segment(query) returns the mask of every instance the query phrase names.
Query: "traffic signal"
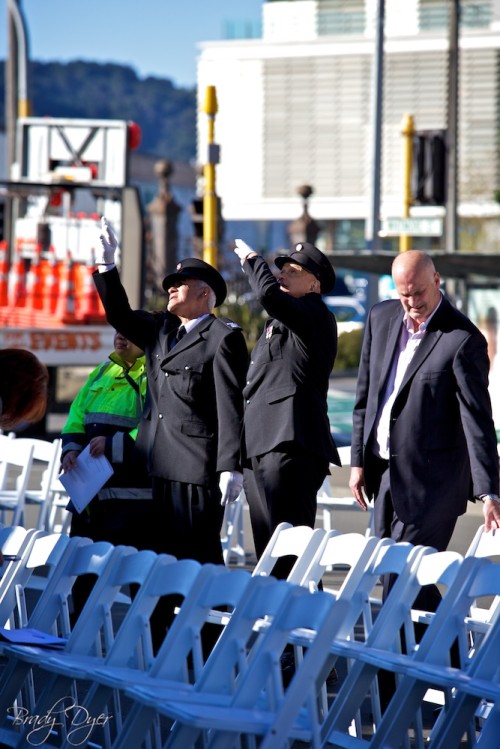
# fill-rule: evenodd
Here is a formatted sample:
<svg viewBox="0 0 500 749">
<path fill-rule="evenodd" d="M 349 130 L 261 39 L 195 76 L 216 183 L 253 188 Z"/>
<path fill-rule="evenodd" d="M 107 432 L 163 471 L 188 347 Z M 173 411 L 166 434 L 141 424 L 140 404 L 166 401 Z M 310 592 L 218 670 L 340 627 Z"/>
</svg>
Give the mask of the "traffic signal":
<svg viewBox="0 0 500 749">
<path fill-rule="evenodd" d="M 203 239 L 203 223 L 204 219 L 203 202 L 204 204 L 203 198 L 196 198 L 191 201 L 189 208 L 193 225 L 193 229 L 194 237 L 201 240 Z M 222 206 L 220 197 L 217 197 L 217 234 L 219 243 L 222 241 L 224 233 L 224 220 L 222 214 Z"/>
<path fill-rule="evenodd" d="M 203 199 L 194 198 L 191 202 L 189 208 L 193 224 L 193 233 L 196 238 L 203 239 Z"/>
<path fill-rule="evenodd" d="M 415 204 L 426 205 L 444 205 L 446 201 L 447 155 L 446 130 L 434 130 L 415 132 L 414 141 L 413 165 L 412 174 L 412 195 Z"/>
</svg>

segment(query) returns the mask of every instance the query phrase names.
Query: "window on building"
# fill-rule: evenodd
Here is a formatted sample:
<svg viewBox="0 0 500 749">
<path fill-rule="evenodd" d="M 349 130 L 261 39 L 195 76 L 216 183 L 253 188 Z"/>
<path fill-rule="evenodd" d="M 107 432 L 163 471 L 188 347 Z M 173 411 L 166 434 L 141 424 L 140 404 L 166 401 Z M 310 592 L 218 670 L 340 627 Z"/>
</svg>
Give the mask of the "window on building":
<svg viewBox="0 0 500 749">
<path fill-rule="evenodd" d="M 339 35 L 360 34 L 365 32 L 365 4 L 364 0 L 352 0 L 346 3 L 345 0 L 319 0 L 318 5 L 318 35 Z"/>
<path fill-rule="evenodd" d="M 420 0 L 419 13 L 419 26 L 421 31 L 448 29 L 450 4 L 449 0 Z M 461 0 L 460 8 L 461 10 L 460 23 L 461 27 L 470 28 L 486 27 L 492 22 L 492 5 L 491 0 Z"/>
</svg>

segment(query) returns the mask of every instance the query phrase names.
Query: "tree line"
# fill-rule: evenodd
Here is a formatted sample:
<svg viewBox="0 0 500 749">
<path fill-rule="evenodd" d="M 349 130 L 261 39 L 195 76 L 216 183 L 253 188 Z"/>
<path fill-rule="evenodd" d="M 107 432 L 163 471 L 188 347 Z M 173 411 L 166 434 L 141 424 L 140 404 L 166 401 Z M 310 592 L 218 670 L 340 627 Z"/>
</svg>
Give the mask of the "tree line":
<svg viewBox="0 0 500 749">
<path fill-rule="evenodd" d="M 31 104 L 31 114 L 38 117 L 87 118 L 132 120 L 141 127 L 142 139 L 138 151 L 149 154 L 159 154 L 174 161 L 192 161 L 196 155 L 196 120 L 197 112 L 196 89 L 178 88 L 169 80 L 153 77 L 139 78 L 133 68 L 117 64 L 76 61 L 68 63 L 49 62 L 43 63 L 33 61 L 29 63 L 29 97 Z M 5 130 L 5 62 L 0 60 L 0 122 Z"/>
</svg>

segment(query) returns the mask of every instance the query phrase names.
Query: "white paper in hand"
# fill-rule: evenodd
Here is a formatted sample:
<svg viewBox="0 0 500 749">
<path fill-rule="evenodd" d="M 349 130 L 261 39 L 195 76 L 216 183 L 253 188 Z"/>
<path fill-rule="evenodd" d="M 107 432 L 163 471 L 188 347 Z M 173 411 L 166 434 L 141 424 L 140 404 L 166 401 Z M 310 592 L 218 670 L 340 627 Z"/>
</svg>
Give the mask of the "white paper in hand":
<svg viewBox="0 0 500 749">
<path fill-rule="evenodd" d="M 79 455 L 76 464 L 72 470 L 61 474 L 59 479 L 67 491 L 70 498 L 75 509 L 79 514 L 88 505 L 91 500 L 104 485 L 114 472 L 112 467 L 107 458 L 103 455 L 97 458 L 90 455 L 89 445 Z"/>
</svg>

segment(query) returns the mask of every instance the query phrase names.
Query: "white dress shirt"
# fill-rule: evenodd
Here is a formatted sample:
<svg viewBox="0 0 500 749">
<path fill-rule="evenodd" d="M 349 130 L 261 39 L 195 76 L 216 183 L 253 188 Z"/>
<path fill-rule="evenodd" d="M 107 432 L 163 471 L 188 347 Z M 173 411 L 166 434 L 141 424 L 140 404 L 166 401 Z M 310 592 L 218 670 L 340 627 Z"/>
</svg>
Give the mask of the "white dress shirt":
<svg viewBox="0 0 500 749">
<path fill-rule="evenodd" d="M 374 453 L 384 460 L 388 460 L 390 453 L 390 422 L 392 407 L 408 367 L 425 334 L 430 321 L 440 305 L 441 300 L 426 321 L 420 324 L 417 331 L 414 331 L 413 320 L 405 313 L 398 342 L 394 355 L 381 406 L 378 413 L 375 425 Z"/>
</svg>

